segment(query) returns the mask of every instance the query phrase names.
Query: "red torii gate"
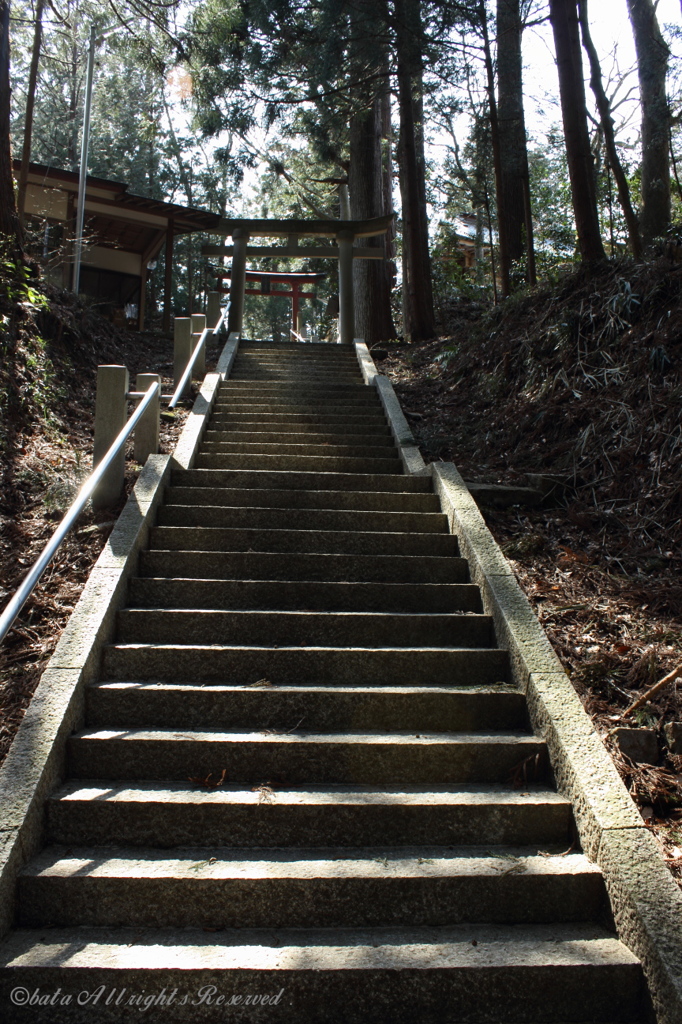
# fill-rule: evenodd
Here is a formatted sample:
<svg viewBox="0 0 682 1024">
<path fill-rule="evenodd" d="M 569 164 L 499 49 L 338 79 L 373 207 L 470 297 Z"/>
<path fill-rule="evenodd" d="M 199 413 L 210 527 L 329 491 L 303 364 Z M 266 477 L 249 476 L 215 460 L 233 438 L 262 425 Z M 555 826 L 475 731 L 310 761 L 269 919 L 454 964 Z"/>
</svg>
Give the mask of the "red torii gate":
<svg viewBox="0 0 682 1024">
<path fill-rule="evenodd" d="M 245 281 L 258 281 L 261 288 L 245 287 L 245 294 L 274 297 L 286 297 L 292 299 L 292 332 L 296 335 L 300 335 L 299 324 L 300 298 L 314 298 L 317 293 L 310 291 L 301 291 L 301 285 L 319 282 L 327 277 L 326 273 L 261 271 L 245 270 Z M 226 270 L 217 272 L 218 285 L 217 291 L 227 295 L 231 289 L 222 284 L 223 279 L 232 277 L 232 270 Z M 281 282 L 290 286 L 289 290 L 271 289 L 272 282 Z"/>
</svg>

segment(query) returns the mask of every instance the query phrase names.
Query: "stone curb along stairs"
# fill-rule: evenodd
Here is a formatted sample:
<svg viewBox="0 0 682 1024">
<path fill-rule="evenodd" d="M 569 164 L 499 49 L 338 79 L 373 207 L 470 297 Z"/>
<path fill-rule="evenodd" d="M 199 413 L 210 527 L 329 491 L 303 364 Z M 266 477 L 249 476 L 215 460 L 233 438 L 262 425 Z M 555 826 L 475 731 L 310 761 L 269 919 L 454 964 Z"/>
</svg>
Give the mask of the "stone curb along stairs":
<svg viewBox="0 0 682 1024">
<path fill-rule="evenodd" d="M 577 1024 L 682 1020 L 682 901 L 608 756 L 457 471 L 449 464 L 425 467 L 388 379 L 379 375 L 365 347 L 242 343 L 230 338 L 215 374 L 208 374 L 173 457 L 151 456 L 82 594 L 0 772 L 0 1021 L 124 1021 L 136 1011 L 152 1021 L 362 1021 L 467 1024 Z"/>
</svg>

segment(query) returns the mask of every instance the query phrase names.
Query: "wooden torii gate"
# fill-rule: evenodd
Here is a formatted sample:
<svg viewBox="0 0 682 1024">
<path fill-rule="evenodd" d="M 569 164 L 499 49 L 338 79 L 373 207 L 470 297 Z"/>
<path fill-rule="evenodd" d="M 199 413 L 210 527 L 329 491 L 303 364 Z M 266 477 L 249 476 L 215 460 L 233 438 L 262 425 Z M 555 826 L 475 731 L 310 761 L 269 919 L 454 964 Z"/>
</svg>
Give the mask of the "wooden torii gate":
<svg viewBox="0 0 682 1024">
<path fill-rule="evenodd" d="M 384 235 L 393 221 L 393 214 L 369 220 L 310 220 L 238 219 L 223 218 L 210 232 L 232 237 L 233 245 L 204 245 L 202 255 L 214 257 L 232 256 L 232 294 L 228 327 L 229 332 L 242 332 L 243 320 L 247 256 L 257 256 L 304 258 L 339 258 L 339 333 L 341 343 L 353 344 L 354 333 L 353 260 L 358 258 L 383 259 L 386 252 L 381 244 L 362 246 L 355 245 L 356 239 L 371 238 Z M 283 237 L 287 239 L 286 245 L 249 246 L 251 237 Z M 335 245 L 299 245 L 299 238 L 321 238 L 335 239 Z"/>
<path fill-rule="evenodd" d="M 301 286 L 309 283 L 313 284 L 326 278 L 327 273 L 285 272 L 261 271 L 245 270 L 245 281 L 259 282 L 261 288 L 247 287 L 243 290 L 247 294 L 275 298 L 284 297 L 292 299 L 292 333 L 300 335 L 299 312 L 301 298 L 314 298 L 317 293 L 308 291 L 301 291 Z M 223 278 L 232 278 L 232 270 L 217 272 L 217 277 L 219 281 L 217 291 L 224 294 L 229 293 L 233 290 L 222 285 Z M 289 286 L 289 290 L 271 289 L 271 283 L 282 283 Z"/>
</svg>

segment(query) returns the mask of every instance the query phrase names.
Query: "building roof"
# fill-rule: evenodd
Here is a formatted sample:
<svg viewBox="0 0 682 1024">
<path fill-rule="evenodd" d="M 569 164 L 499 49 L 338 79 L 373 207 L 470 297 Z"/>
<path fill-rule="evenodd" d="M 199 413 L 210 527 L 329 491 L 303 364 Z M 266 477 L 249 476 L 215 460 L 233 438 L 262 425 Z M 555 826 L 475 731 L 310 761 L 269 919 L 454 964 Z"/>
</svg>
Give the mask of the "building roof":
<svg viewBox="0 0 682 1024">
<path fill-rule="evenodd" d="M 96 236 L 99 245 L 147 256 L 158 250 L 171 222 L 173 234 L 215 230 L 220 221 L 219 215 L 206 211 L 136 195 L 129 192 L 126 184 L 88 175 L 86 181 L 85 215 L 88 234 Z M 64 221 L 68 219 L 68 209 L 76 203 L 79 178 L 78 173 L 31 163 L 29 167 L 26 211 L 29 215 L 42 216 L 49 220 Z M 22 161 L 14 160 L 15 171 L 19 170 Z"/>
</svg>

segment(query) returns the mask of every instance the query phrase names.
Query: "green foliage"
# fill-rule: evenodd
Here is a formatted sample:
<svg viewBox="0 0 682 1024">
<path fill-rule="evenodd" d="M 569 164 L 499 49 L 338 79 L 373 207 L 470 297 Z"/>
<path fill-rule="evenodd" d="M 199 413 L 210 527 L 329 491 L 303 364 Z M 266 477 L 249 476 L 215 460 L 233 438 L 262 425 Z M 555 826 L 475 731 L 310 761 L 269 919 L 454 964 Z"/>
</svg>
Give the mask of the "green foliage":
<svg viewBox="0 0 682 1024">
<path fill-rule="evenodd" d="M 574 262 L 576 258 L 576 236 L 567 163 L 562 133 L 557 127 L 549 133 L 546 146 L 529 150 L 529 166 L 531 193 L 533 197 L 533 208 L 536 256 L 539 277 L 554 280 L 558 268 Z"/>
<path fill-rule="evenodd" d="M 9 247 L 0 245 L 0 292 L 7 305 L 19 304 L 31 306 L 36 309 L 47 308 L 47 300 L 43 293 L 32 285 L 33 273 L 24 261 L 10 254 Z"/>
</svg>

